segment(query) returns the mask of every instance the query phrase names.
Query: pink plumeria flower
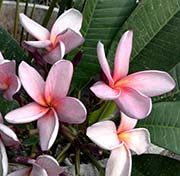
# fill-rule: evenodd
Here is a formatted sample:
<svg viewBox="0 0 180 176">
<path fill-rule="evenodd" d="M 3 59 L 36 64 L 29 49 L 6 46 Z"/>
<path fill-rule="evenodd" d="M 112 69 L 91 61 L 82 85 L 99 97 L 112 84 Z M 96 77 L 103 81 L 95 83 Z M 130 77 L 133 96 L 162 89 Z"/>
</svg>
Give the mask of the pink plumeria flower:
<svg viewBox="0 0 180 176">
<path fill-rule="evenodd" d="M 131 174 L 132 164 L 132 160 L 130 150 L 135 151 L 138 155 L 143 153 L 146 151 L 150 144 L 150 136 L 148 130 L 143 128 L 139 128 L 133 129 L 135 126 L 138 120 L 127 117 L 125 114 L 121 113 L 121 122 L 119 127 L 117 130 L 113 121 L 104 121 L 96 123 L 89 127 L 88 126 L 87 132 L 87 136 L 95 143 L 102 148 L 107 150 L 111 150 L 110 158 L 109 159 L 107 163 L 106 170 L 106 176 L 130 176 Z"/>
<path fill-rule="evenodd" d="M 19 76 L 23 86 L 26 91 L 31 97 L 35 101 L 20 108 L 14 110 L 8 113 L 5 117 L 6 120 L 11 123 L 26 123 L 38 120 L 37 125 L 40 135 L 40 144 L 42 150 L 48 150 L 53 144 L 57 136 L 59 127 L 59 123 L 58 119 L 63 122 L 70 123 L 76 123 L 74 124 L 82 123 L 86 118 L 86 109 L 82 103 L 78 99 L 71 97 L 67 96 L 73 72 L 73 66 L 71 62 L 64 60 L 60 60 L 53 65 L 47 77 L 45 82 L 37 71 L 26 63 L 22 62 L 19 67 Z"/>
<path fill-rule="evenodd" d="M 5 146 L 9 147 L 14 148 L 18 147 L 19 143 L 19 141 L 16 135 L 10 128 L 3 124 L 3 119 L 1 113 L 0 114 L 0 158 L 1 172 L 2 176 L 7 176 L 8 170 L 8 160 L 5 148 Z"/>
<path fill-rule="evenodd" d="M 45 28 L 21 13 L 20 16 L 20 21 L 22 25 L 31 35 L 35 37 L 38 41 L 26 41 L 26 44 L 30 45 L 37 48 L 46 48 L 48 51 L 48 55 L 47 53 L 44 57 L 45 59 L 48 63 L 52 64 L 59 60 L 60 59 L 62 59 L 64 55 L 80 45 L 84 42 L 84 38 L 82 36 L 80 32 L 80 30 L 82 23 L 82 15 L 78 10 L 71 8 L 63 13 L 55 22 L 50 32 Z"/>
<path fill-rule="evenodd" d="M 7 175 L 10 176 L 58 176 L 65 171 L 60 167 L 58 163 L 52 156 L 46 155 L 40 155 L 36 160 L 32 159 L 29 160 L 28 163 L 33 165 L 29 167 L 25 167 L 21 169 L 20 169 L 9 174 Z"/>
<path fill-rule="evenodd" d="M 100 41 L 97 46 L 97 53 L 100 65 L 102 69 L 108 80 L 109 84 L 103 83 L 105 82 L 100 81 L 94 84 L 91 89 L 96 96 L 103 99 L 108 100 L 114 100 L 120 110 L 127 115 L 132 118 L 140 119 L 144 118 L 150 114 L 152 106 L 151 97 L 159 95 L 166 93 L 170 91 L 175 87 L 175 83 L 168 73 L 161 71 L 152 70 L 146 71 L 141 71 L 127 76 L 129 67 L 129 63 L 132 46 L 133 31 L 127 31 L 122 37 L 118 45 L 115 56 L 114 68 L 113 77 L 111 71 L 106 58 L 103 45 Z"/>
<path fill-rule="evenodd" d="M 10 101 L 13 100 L 13 95 L 18 92 L 21 86 L 19 79 L 16 75 L 16 64 L 14 60 L 10 61 L 11 60 L 5 60 L 0 51 L 0 90 L 3 91 L 3 97 L 8 100 Z"/>
</svg>

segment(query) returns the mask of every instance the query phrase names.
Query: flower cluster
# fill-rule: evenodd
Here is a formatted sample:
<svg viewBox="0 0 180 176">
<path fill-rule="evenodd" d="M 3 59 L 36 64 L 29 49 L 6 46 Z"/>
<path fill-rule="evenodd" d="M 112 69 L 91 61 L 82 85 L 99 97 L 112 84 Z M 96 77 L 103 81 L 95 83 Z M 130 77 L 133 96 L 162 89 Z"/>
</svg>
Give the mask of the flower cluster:
<svg viewBox="0 0 180 176">
<path fill-rule="evenodd" d="M 22 25 L 36 40 L 34 41 L 25 41 L 26 45 L 35 49 L 39 50 L 45 62 L 52 64 L 46 79 L 33 67 L 23 61 L 19 64 L 18 71 L 19 79 L 16 75 L 15 70 L 15 61 L 4 60 L 3 56 L 0 53 L 0 88 L 3 92 L 3 96 L 8 100 L 12 100 L 14 94 L 18 92 L 21 85 L 32 100 L 23 106 L 11 111 L 4 116 L 7 122 L 15 124 L 27 123 L 36 121 L 40 139 L 40 146 L 42 151 L 47 151 L 53 146 L 58 134 L 60 124 L 81 124 L 86 120 L 87 112 L 85 107 L 81 101 L 76 98 L 68 96 L 71 81 L 73 74 L 73 64 L 69 61 L 64 59 L 64 55 L 80 45 L 85 41 L 80 32 L 82 21 L 82 16 L 80 12 L 74 9 L 69 9 L 62 14 L 55 22 L 50 32 L 45 28 L 40 25 L 23 14 L 20 14 L 20 21 Z M 100 65 L 107 79 L 107 82 L 99 81 L 90 88 L 93 93 L 99 98 L 106 100 L 113 100 L 116 104 L 121 114 L 120 124 L 117 130 L 115 123 L 111 120 L 98 122 L 87 128 L 86 135 L 95 143 L 102 148 L 111 151 L 110 157 L 107 163 L 106 170 L 106 176 L 130 176 L 131 172 L 132 163 L 130 150 L 140 154 L 144 153 L 150 145 L 150 135 L 147 129 L 141 128 L 134 129 L 138 119 L 142 119 L 146 117 L 150 114 L 152 106 L 151 97 L 163 94 L 172 90 L 175 86 L 175 82 L 168 73 L 162 71 L 152 70 L 139 72 L 128 75 L 129 65 L 133 39 L 133 31 L 126 31 L 123 35 L 117 47 L 115 56 L 114 69 L 112 74 L 106 58 L 103 44 L 100 41 L 97 45 L 97 54 Z M 27 162 L 30 166 L 13 172 L 8 176 L 34 176 L 38 175 L 47 176 L 57 176 L 63 172 L 63 170 L 54 158 L 48 155 L 40 155 L 35 160 L 30 158 Z M 9 146 L 20 144 L 14 132 L 0 122 L 0 147 L 4 160 L 1 161 L 4 173 L 2 174 L 7 175 L 7 158 L 4 145 Z"/>
</svg>

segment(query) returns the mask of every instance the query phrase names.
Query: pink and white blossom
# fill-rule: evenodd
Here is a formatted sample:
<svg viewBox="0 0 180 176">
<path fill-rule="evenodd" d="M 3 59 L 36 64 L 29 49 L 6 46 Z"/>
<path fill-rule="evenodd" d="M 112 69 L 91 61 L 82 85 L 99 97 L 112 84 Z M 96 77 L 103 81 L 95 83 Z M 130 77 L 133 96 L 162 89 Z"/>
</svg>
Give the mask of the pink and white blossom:
<svg viewBox="0 0 180 176">
<path fill-rule="evenodd" d="M 106 58 L 103 44 L 100 41 L 97 46 L 97 53 L 100 65 L 103 71 L 107 78 L 109 83 L 107 85 L 105 82 L 99 81 L 92 86 L 91 89 L 96 96 L 103 99 L 108 100 L 114 100 L 120 110 L 127 115 L 132 118 L 140 119 L 144 118 L 150 114 L 152 106 L 151 97 L 160 95 L 168 92 L 172 90 L 175 86 L 175 82 L 168 73 L 161 71 L 153 70 L 136 72 L 127 76 L 129 68 L 129 64 L 130 56 L 132 48 L 132 44 L 133 32 L 128 30 L 122 37 L 117 47 L 114 64 L 114 71 L 112 76 L 112 74 Z"/>
<path fill-rule="evenodd" d="M 26 30 L 28 32 L 34 37 L 38 40 L 36 41 L 26 41 L 26 44 L 30 45 L 37 48 L 46 48 L 48 52 L 44 57 L 47 62 L 51 64 L 52 64 L 59 60 L 60 59 L 62 59 L 64 55 L 80 45 L 84 42 L 84 38 L 82 36 L 80 32 L 80 30 L 82 23 L 82 15 L 78 10 L 71 8 L 63 13 L 63 14 L 59 16 L 52 27 L 51 32 L 50 32 L 45 28 L 42 26 L 21 13 L 20 16 L 20 22 L 22 25 Z"/>
<path fill-rule="evenodd" d="M 7 176 L 8 170 L 8 160 L 6 152 L 5 146 L 9 147 L 14 148 L 18 147 L 19 143 L 19 141 L 15 133 L 7 126 L 3 124 L 3 119 L 1 113 L 0 114 L 0 158 L 1 172 L 2 176 Z"/>
<path fill-rule="evenodd" d="M 147 129 L 143 128 L 137 128 L 133 129 L 138 121 L 135 119 L 129 118 L 129 117 L 122 113 L 121 114 L 121 121 L 120 125 L 118 129 L 116 129 L 115 123 L 112 121 L 106 121 L 98 122 L 87 128 L 87 136 L 95 143 L 102 148 L 106 150 L 110 150 L 111 152 L 110 157 L 108 160 L 106 168 L 106 176 L 130 176 L 131 174 L 132 164 L 132 160 L 130 150 L 131 150 L 137 153 L 138 155 L 143 153 L 146 151 L 150 144 L 150 135 Z"/>
<path fill-rule="evenodd" d="M 29 167 L 25 167 L 21 169 L 20 169 L 9 174 L 7 175 L 10 176 L 58 176 L 65 171 L 60 167 L 58 163 L 52 156 L 46 155 L 40 155 L 36 160 L 32 159 L 30 159 L 29 158 L 28 163 L 33 165 Z"/>
<path fill-rule="evenodd" d="M 16 75 L 16 64 L 14 60 L 11 61 L 9 60 L 4 59 L 4 58 L 0 51 L 0 90 L 3 91 L 3 97 L 6 99 L 10 101 L 13 100 L 13 95 L 18 92 L 21 86 L 19 79 Z"/>
<path fill-rule="evenodd" d="M 40 74 L 32 67 L 25 62 L 21 62 L 19 69 L 19 74 L 20 80 L 24 88 L 34 101 L 24 106 L 14 110 L 8 113 L 5 117 L 6 120 L 11 123 L 26 123 L 38 120 L 37 125 L 39 130 L 41 150 L 48 150 L 53 144 L 57 136 L 59 127 L 59 120 L 62 122 L 78 124 L 83 122 L 86 118 L 86 109 L 82 102 L 75 98 L 67 96 L 71 81 L 73 72 L 73 66 L 71 62 L 64 60 L 60 60 L 54 64 L 51 68 L 47 77 L 46 81 L 44 81 Z"/>
</svg>

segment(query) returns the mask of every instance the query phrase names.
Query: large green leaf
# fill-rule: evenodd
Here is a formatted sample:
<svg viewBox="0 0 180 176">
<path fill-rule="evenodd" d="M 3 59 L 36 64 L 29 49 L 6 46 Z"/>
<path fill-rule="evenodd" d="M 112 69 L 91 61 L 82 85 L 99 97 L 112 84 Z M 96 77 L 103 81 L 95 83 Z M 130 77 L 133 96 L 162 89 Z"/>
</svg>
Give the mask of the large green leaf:
<svg viewBox="0 0 180 176">
<path fill-rule="evenodd" d="M 148 154 L 144 155 L 138 156 L 133 156 L 133 161 L 132 174 L 130 175 L 135 176 L 179 176 L 180 174 L 180 161 L 169 158 L 164 156 Z"/>
<path fill-rule="evenodd" d="M 138 122 L 138 126 L 147 128 L 150 131 L 152 143 L 156 144 L 169 150 L 178 154 L 180 154 L 180 105 L 180 101 L 175 101 L 177 102 L 165 102 L 155 103 L 151 112 L 150 116 L 145 119 Z"/>
<path fill-rule="evenodd" d="M 108 59 L 113 59 L 117 44 L 121 36 L 126 30 L 131 29 L 134 31 L 133 50 L 132 54 L 131 70 L 130 72 L 133 72 L 146 69 L 156 69 L 168 71 L 174 67 L 180 60 L 180 31 L 179 33 L 180 25 L 180 0 L 142 0 L 122 27 L 115 38 L 112 44 L 108 54 Z"/>
<path fill-rule="evenodd" d="M 15 40 L 13 39 L 11 35 L 0 26 L 0 51 L 4 54 L 2 55 L 6 58 L 4 59 L 15 60 L 16 60 L 17 64 L 18 64 L 23 60 L 28 61 L 28 58 L 25 53 Z"/>
<path fill-rule="evenodd" d="M 85 6 L 83 10 L 83 20 L 82 33 L 85 38 L 85 42 L 82 48 L 84 52 L 83 58 L 81 62 L 76 69 L 76 71 L 74 77 L 74 83 L 76 86 L 80 86 L 84 83 L 88 81 L 90 77 L 98 73 L 100 68 L 98 62 L 96 51 L 97 42 L 100 40 L 105 44 L 106 50 L 108 49 L 111 42 L 114 36 L 135 7 L 136 7 L 136 0 L 110 0 L 112 1 L 106 0 L 87 0 Z"/>
</svg>

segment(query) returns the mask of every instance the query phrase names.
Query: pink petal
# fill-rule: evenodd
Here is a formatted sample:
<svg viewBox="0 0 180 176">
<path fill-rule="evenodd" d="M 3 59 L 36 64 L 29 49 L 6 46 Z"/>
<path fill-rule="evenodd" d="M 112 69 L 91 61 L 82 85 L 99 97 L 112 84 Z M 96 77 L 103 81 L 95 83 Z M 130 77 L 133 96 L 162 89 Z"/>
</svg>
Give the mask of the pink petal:
<svg viewBox="0 0 180 176">
<path fill-rule="evenodd" d="M 37 124 L 39 132 L 40 138 L 40 145 L 42 150 L 45 151 L 50 149 L 54 142 L 57 136 L 59 127 L 59 123 L 57 115 L 53 110 L 50 110 L 49 112 L 44 115 L 44 116 L 39 119 Z"/>
<path fill-rule="evenodd" d="M 16 74 L 16 69 L 15 71 L 16 67 L 16 62 L 14 60 L 10 61 L 8 60 L 4 60 L 4 62 L 0 64 L 0 71 L 2 72 L 1 75 L 3 72 L 7 74 L 7 76 L 10 74 Z"/>
<path fill-rule="evenodd" d="M 36 163 L 46 170 L 46 171 L 48 175 L 49 176 L 57 176 L 63 172 L 64 170 L 60 167 L 58 163 L 52 156 L 48 155 L 42 155 L 40 156 L 36 159 Z"/>
<path fill-rule="evenodd" d="M 26 44 L 36 48 L 46 48 L 50 46 L 52 45 L 50 44 L 52 44 L 50 40 L 44 40 L 42 41 L 24 41 L 25 43 Z"/>
<path fill-rule="evenodd" d="M 114 84 L 114 81 L 111 75 L 111 71 L 105 55 L 104 46 L 101 42 L 98 42 L 97 49 L 97 53 L 98 59 L 102 69 L 108 80 L 110 85 Z"/>
<path fill-rule="evenodd" d="M 56 108 L 57 113 L 59 117 L 59 120 L 63 122 L 77 124 L 84 122 L 86 118 L 87 113 L 86 110 L 85 106 L 83 105 L 81 101 L 75 98 L 71 97 L 66 97 L 62 99 L 61 99 L 59 103 L 55 108 Z"/>
<path fill-rule="evenodd" d="M 65 47 L 65 53 L 68 53 L 82 44 L 83 44 L 84 40 L 84 38 L 78 33 L 77 33 L 71 29 L 67 29 L 66 31 L 61 34 L 58 35 L 56 39 L 56 42 L 62 41 L 64 43 Z"/>
<path fill-rule="evenodd" d="M 4 61 L 4 58 L 1 52 L 0 53 L 0 63 Z"/>
<path fill-rule="evenodd" d="M 30 167 L 27 167 L 20 169 L 13 172 L 7 175 L 10 176 L 29 176 L 30 172 L 32 168 Z"/>
<path fill-rule="evenodd" d="M 64 31 L 69 28 L 73 30 L 74 31 L 79 32 L 80 29 L 82 24 L 82 16 L 80 12 L 77 10 L 72 8 L 66 11 L 60 16 L 59 17 L 54 24 L 52 28 L 50 36 L 50 40 L 54 43 L 58 34 L 62 33 Z"/>
<path fill-rule="evenodd" d="M 107 100 L 112 100 L 117 99 L 120 95 L 120 91 L 118 90 L 113 89 L 109 86 L 103 82 L 101 81 L 99 81 L 96 83 L 90 88 L 93 93 L 99 98 Z"/>
<path fill-rule="evenodd" d="M 27 64 L 28 63 L 22 62 L 21 63 L 19 66 L 19 76 L 22 84 L 24 88 L 27 92 L 35 101 L 41 105 L 47 106 L 46 105 L 46 103 L 44 99 L 44 95 L 45 83 L 43 79 L 39 73 L 32 67 Z"/>
<path fill-rule="evenodd" d="M 129 66 L 129 61 L 132 48 L 133 31 L 128 31 L 124 33 L 120 41 L 116 50 L 115 60 L 114 65 L 114 73 L 113 78 L 115 82 L 122 78 L 128 74 Z"/>
<path fill-rule="evenodd" d="M 6 113 L 5 119 L 10 123 L 26 123 L 34 121 L 38 119 L 44 115 L 48 112 L 49 108 L 44 107 L 37 104 L 38 103 L 32 102 L 34 103 L 30 103 L 24 106 L 19 108 L 12 111 L 7 114 Z"/>
<path fill-rule="evenodd" d="M 44 59 L 47 63 L 52 64 L 53 64 L 62 59 L 63 59 L 63 58 L 65 54 L 65 47 L 64 43 L 60 41 L 58 46 L 43 56 Z"/>
<path fill-rule="evenodd" d="M 48 176 L 48 174 L 44 168 L 40 168 L 42 167 L 38 165 L 39 164 L 33 163 L 33 167 L 31 172 L 29 176 Z"/>
<path fill-rule="evenodd" d="M 19 79 L 16 75 L 11 74 L 10 76 L 9 74 L 8 84 L 8 88 L 4 91 L 3 96 L 4 98 L 10 101 L 14 100 L 13 99 L 13 95 L 18 92 L 21 86 L 21 83 Z"/>
<path fill-rule="evenodd" d="M 0 159 L 1 171 L 1 175 L 3 176 L 7 176 L 8 170 L 8 160 L 6 152 L 4 145 L 0 139 Z"/>
<path fill-rule="evenodd" d="M 9 147 L 14 146 L 14 147 L 18 145 L 19 143 L 19 141 L 15 133 L 8 127 L 3 124 L 0 124 L 0 132 L 1 140 L 3 141 L 4 145 Z"/>
<path fill-rule="evenodd" d="M 130 87 L 137 90 L 150 97 L 160 95 L 168 92 L 172 90 L 175 86 L 175 82 L 169 74 L 165 72 L 159 71 L 149 70 L 151 71 L 144 71 L 135 73 L 130 75 L 124 79 L 125 81 L 125 86 Z"/>
<path fill-rule="evenodd" d="M 126 145 L 121 145 L 121 146 L 117 148 L 112 150 L 110 157 L 107 163 L 106 170 L 106 176 L 130 176 L 131 174 L 132 165 L 132 161 L 130 151 L 124 146 Z"/>
<path fill-rule="evenodd" d="M 45 90 L 45 94 L 46 102 L 49 103 L 51 102 L 53 105 L 53 102 L 56 103 L 56 101 L 59 101 L 59 99 L 66 96 L 68 92 L 70 84 L 72 78 L 73 70 L 73 66 L 71 62 L 69 61 L 63 60 L 61 60 L 57 62 L 52 66 L 50 71 L 49 72 L 48 76 L 46 80 Z"/>
<path fill-rule="evenodd" d="M 115 102 L 120 110 L 121 111 L 131 118 L 140 119 L 147 117 L 151 111 L 152 107 L 152 103 L 150 98 L 131 88 L 125 87 L 121 89 L 121 94 L 119 98 L 115 100 Z"/>
<path fill-rule="evenodd" d="M 124 131 L 132 129 L 136 126 L 137 122 L 137 119 L 134 119 L 127 116 L 123 113 L 121 111 L 121 119 L 120 124 L 118 129 L 118 133 L 120 133 Z"/>
<path fill-rule="evenodd" d="M 116 128 L 116 127 L 113 121 L 101 121 L 103 122 L 98 122 L 87 128 L 87 130 L 86 134 L 93 142 L 99 146 L 104 149 L 111 150 L 116 147 L 120 145 L 120 143 L 117 135 Z"/>
<path fill-rule="evenodd" d="M 119 137 L 119 139 L 123 140 L 130 149 L 134 151 L 138 154 L 142 154 L 143 153 L 147 150 L 150 145 L 150 135 L 148 130 L 143 128 L 136 128 L 138 129 L 133 129 L 120 134 Z"/>
<path fill-rule="evenodd" d="M 37 39 L 40 40 L 48 40 L 50 35 L 48 30 L 34 21 L 32 20 L 22 13 L 20 13 L 19 18 L 21 24 L 25 29 L 25 30 Z"/>
</svg>

